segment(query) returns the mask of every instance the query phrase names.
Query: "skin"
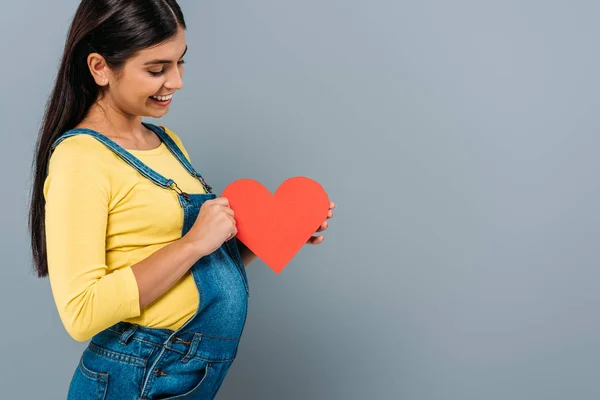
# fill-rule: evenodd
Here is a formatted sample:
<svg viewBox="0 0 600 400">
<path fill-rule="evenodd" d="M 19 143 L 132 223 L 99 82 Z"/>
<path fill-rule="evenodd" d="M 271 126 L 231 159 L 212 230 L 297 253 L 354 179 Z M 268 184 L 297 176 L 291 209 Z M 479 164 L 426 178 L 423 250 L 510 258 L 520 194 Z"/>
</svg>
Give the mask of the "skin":
<svg viewBox="0 0 600 400">
<path fill-rule="evenodd" d="M 149 97 L 155 95 L 167 95 L 175 93 L 183 87 L 183 57 L 187 49 L 184 29 L 179 29 L 177 34 L 171 39 L 153 47 L 142 50 L 127 61 L 122 69 L 118 71 L 112 70 L 107 64 L 103 56 L 95 52 L 88 56 L 87 63 L 90 71 L 101 92 L 96 102 L 92 106 L 86 116 L 77 126 L 90 128 L 101 132 L 127 150 L 150 150 L 158 147 L 161 143 L 156 134 L 141 124 L 142 116 L 160 118 L 168 113 L 170 105 L 164 106 L 156 105 Z M 245 266 L 253 261 L 256 256 L 240 242 L 240 250 Z M 307 239 L 307 244 L 316 245 L 323 242 L 325 236 L 319 235 Z M 336 204 L 331 201 L 327 218 L 332 218 Z M 328 228 L 327 219 L 315 232 L 320 233 Z M 176 100 L 175 94 L 172 101 Z"/>
</svg>

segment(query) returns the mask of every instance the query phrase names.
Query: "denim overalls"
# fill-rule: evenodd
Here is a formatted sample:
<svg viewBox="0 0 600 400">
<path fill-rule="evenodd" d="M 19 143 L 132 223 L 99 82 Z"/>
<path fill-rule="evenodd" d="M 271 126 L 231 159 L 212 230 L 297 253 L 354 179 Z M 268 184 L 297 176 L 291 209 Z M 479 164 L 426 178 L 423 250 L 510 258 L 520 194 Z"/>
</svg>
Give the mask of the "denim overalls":
<svg viewBox="0 0 600 400">
<path fill-rule="evenodd" d="M 95 335 L 84 351 L 70 383 L 68 399 L 130 400 L 171 399 L 214 399 L 236 355 L 239 341 L 246 321 L 248 300 L 248 284 L 246 272 L 235 240 L 229 240 L 213 253 L 200 259 L 190 268 L 199 293 L 199 304 L 196 314 L 177 330 L 151 328 L 125 322 L 120 322 Z M 98 132 L 88 129 L 73 129 L 60 136 L 53 145 L 52 149 L 67 137 L 79 134 L 87 134 L 97 139 L 144 176 L 160 187 L 176 191 L 184 215 L 182 237 L 192 228 L 204 201 L 216 198 L 211 188 L 195 170 L 170 136 L 159 127 L 148 123 L 142 124 L 155 132 L 189 173 L 201 181 L 207 194 L 189 194 L 180 190 L 174 181 L 161 176 L 113 141 Z"/>
</svg>

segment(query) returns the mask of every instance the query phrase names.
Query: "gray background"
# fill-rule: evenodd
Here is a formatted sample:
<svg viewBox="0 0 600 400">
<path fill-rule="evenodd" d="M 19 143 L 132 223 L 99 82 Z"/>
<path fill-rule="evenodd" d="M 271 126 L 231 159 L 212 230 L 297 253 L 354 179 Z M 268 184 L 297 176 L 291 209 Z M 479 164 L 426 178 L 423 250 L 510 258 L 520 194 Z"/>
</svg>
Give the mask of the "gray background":
<svg viewBox="0 0 600 400">
<path fill-rule="evenodd" d="M 250 310 L 240 352 L 217 399 L 545 399 L 598 399 L 600 349 L 598 243 L 599 236 L 598 127 L 600 57 L 597 49 L 599 5 L 598 1 L 394 1 L 318 0 L 181 1 L 189 27 L 185 88 L 176 95 L 169 114 L 160 120 L 181 135 L 196 167 L 218 191 L 237 178 L 257 178 L 273 191 L 287 177 L 302 175 L 318 180 L 339 205 L 323 245 L 304 248 L 279 276 L 259 261 L 248 268 L 251 289 Z M 12 399 L 62 399 L 85 343 L 74 342 L 61 326 L 47 282 L 31 275 L 26 219 L 33 145 L 76 1 L 46 2 L 23 0 L 0 4 L 2 154 L 2 226 L 0 244 L 4 261 L 1 270 L 0 391 Z"/>
</svg>

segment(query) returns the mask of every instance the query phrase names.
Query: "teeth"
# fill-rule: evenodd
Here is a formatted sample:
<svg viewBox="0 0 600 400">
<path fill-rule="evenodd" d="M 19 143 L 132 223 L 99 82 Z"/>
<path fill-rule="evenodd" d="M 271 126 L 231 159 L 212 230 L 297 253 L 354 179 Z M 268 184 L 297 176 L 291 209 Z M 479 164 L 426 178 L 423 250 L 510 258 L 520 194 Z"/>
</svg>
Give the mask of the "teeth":
<svg viewBox="0 0 600 400">
<path fill-rule="evenodd" d="M 171 99 L 172 97 L 172 95 L 167 95 L 169 96 L 150 96 L 153 98 L 160 101 L 166 101 Z"/>
</svg>

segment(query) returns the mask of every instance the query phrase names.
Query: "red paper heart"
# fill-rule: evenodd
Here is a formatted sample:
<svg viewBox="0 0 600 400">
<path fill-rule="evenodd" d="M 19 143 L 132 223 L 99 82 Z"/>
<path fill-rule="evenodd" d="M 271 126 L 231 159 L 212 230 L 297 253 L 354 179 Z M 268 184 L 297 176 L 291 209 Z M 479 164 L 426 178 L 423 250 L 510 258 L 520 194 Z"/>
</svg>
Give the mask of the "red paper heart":
<svg viewBox="0 0 600 400">
<path fill-rule="evenodd" d="M 238 230 L 237 237 L 243 243 L 278 275 L 326 219 L 330 204 L 328 196 L 319 183 L 306 177 L 292 177 L 282 183 L 273 195 L 260 183 L 251 179 L 243 179 L 230 183 L 223 192 L 222 196 L 228 199 L 231 208 L 233 209 Z"/>
</svg>

